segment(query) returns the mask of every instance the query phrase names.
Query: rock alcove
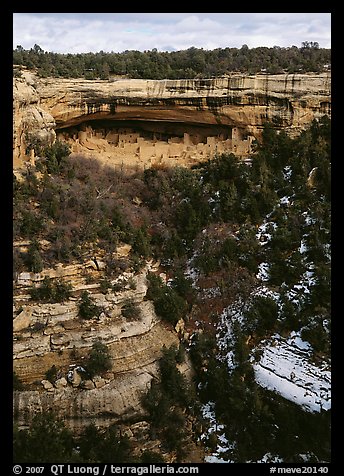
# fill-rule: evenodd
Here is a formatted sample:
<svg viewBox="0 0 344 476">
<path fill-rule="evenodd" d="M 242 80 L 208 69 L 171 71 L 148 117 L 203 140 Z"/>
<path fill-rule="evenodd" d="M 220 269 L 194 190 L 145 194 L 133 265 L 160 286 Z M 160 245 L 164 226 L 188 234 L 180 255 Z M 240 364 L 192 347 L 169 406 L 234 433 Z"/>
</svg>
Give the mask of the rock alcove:
<svg viewBox="0 0 344 476">
<path fill-rule="evenodd" d="M 58 134 L 70 141 L 73 152 L 92 155 L 109 164 L 123 163 L 145 167 L 158 163 L 169 165 L 187 165 L 212 157 L 215 153 L 231 152 L 244 158 L 250 155 L 253 139 L 259 139 L 264 123 L 271 122 L 277 130 L 283 130 L 292 135 L 297 135 L 314 119 L 330 113 L 331 95 L 331 77 L 329 72 L 318 74 L 280 74 L 276 75 L 232 73 L 224 77 L 201 80 L 167 80 L 115 79 L 110 81 L 56 78 L 38 78 L 33 72 L 25 71 L 22 78 L 16 78 L 14 85 L 14 166 L 20 168 L 31 155 L 28 138 L 40 141 L 53 140 Z"/>
<path fill-rule="evenodd" d="M 220 125 L 164 121 L 144 120 L 113 120 L 101 119 L 99 120 L 89 120 L 67 127 L 59 127 L 56 131 L 57 138 L 66 141 L 70 144 L 73 153 L 95 156 L 100 160 L 109 164 L 125 163 L 131 165 L 147 166 L 160 163 L 165 163 L 171 165 L 187 165 L 213 157 L 216 153 L 231 152 L 238 153 L 245 156 L 250 153 L 253 136 L 248 136 L 243 129 L 226 125 Z"/>
</svg>

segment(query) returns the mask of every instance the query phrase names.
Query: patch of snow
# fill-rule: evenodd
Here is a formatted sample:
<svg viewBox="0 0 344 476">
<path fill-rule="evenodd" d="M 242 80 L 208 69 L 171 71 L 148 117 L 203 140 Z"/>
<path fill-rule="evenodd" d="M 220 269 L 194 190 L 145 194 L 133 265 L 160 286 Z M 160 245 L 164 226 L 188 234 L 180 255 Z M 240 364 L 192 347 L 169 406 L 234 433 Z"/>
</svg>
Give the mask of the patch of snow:
<svg viewBox="0 0 344 476">
<path fill-rule="evenodd" d="M 330 326 L 331 324 L 329 319 L 324 319 L 322 324 L 324 329 L 325 329 L 325 331 L 329 333 L 330 331 Z"/>
<path fill-rule="evenodd" d="M 250 306 L 253 299 L 257 296 L 269 297 L 277 303 L 279 311 L 281 311 L 280 295 L 263 285 L 256 288 L 252 293 L 249 299 L 244 302 L 241 298 L 223 310 L 218 321 L 216 339 L 221 354 L 217 357 L 227 362 L 228 370 L 230 374 L 237 365 L 233 348 L 236 338 L 233 331 L 234 323 L 238 323 L 242 327 L 245 323 L 244 313 Z"/>
<path fill-rule="evenodd" d="M 214 409 L 215 405 L 214 402 L 209 402 L 206 404 L 202 405 L 201 409 L 203 417 L 209 422 L 209 427 L 207 433 L 203 433 L 200 438 L 203 440 L 207 438 L 211 433 L 216 433 L 218 442 L 216 450 L 212 454 L 205 457 L 205 462 L 212 463 L 232 463 L 233 461 L 228 460 L 224 460 L 220 455 L 227 452 L 233 448 L 233 444 L 229 443 L 223 431 L 225 425 L 217 423 L 216 417 Z"/>
<path fill-rule="evenodd" d="M 258 296 L 262 296 L 271 298 L 272 299 L 278 304 L 279 304 L 280 298 L 280 294 L 274 291 L 273 291 L 265 286 L 260 286 L 250 295 L 253 297 Z"/>
<path fill-rule="evenodd" d="M 244 304 L 240 298 L 239 300 L 224 309 L 219 319 L 218 328 L 217 340 L 218 344 L 220 350 L 228 350 L 228 344 L 234 344 L 233 325 L 235 321 L 242 325 L 243 321 L 243 316 L 242 312 Z"/>
<path fill-rule="evenodd" d="M 208 463 L 230 463 L 233 461 L 226 461 L 221 458 L 220 458 L 216 456 L 212 455 L 210 456 L 206 456 L 205 458 L 205 462 Z"/>
<path fill-rule="evenodd" d="M 227 365 L 229 370 L 234 370 L 236 366 L 235 361 L 235 353 L 231 350 L 225 355 L 226 362 L 227 360 Z"/>
<path fill-rule="evenodd" d="M 298 305 L 306 300 L 306 294 L 310 294 L 310 288 L 316 284 L 316 279 L 313 271 L 308 270 L 303 273 L 298 284 L 294 284 L 293 288 L 288 290 L 286 293 L 287 297 L 294 303 Z M 312 265 L 309 265 L 308 268 L 311 269 Z"/>
<path fill-rule="evenodd" d="M 294 288 L 295 293 L 299 295 L 302 300 L 304 300 L 304 295 L 311 293 L 310 288 L 314 286 L 316 283 L 316 277 L 314 272 L 310 269 L 313 268 L 313 264 L 312 264 L 308 266 L 309 269 L 303 273 L 298 284 L 295 284 L 293 288 Z M 291 292 L 293 291 L 292 289 Z"/>
<path fill-rule="evenodd" d="M 316 220 L 310 216 L 309 211 L 306 211 L 301 214 L 305 217 L 305 223 L 308 227 L 309 226 L 316 223 Z"/>
<path fill-rule="evenodd" d="M 289 205 L 290 203 L 290 198 L 292 197 L 284 196 L 279 200 L 281 205 Z"/>
<path fill-rule="evenodd" d="M 307 252 L 308 248 L 304 240 L 301 240 L 301 243 L 299 248 L 299 252 L 302 254 L 306 252 Z"/>
<path fill-rule="evenodd" d="M 275 335 L 268 343 L 264 342 L 258 348 L 263 350 L 260 360 L 253 364 L 255 374 L 255 378 L 258 384 L 267 389 L 275 392 L 287 399 L 303 407 L 306 411 L 315 412 L 331 409 L 331 373 L 328 368 L 328 364 L 324 362 L 321 366 L 317 366 L 312 363 L 309 356 L 310 344 L 303 341 L 297 333 L 292 333 L 288 339 Z"/>
<path fill-rule="evenodd" d="M 262 281 L 268 281 L 270 277 L 269 268 L 270 270 L 270 264 L 266 262 L 263 262 L 258 265 L 258 272 L 256 275 L 257 279 L 261 280 Z"/>
<path fill-rule="evenodd" d="M 290 180 L 292 173 L 292 167 L 290 166 L 285 166 L 283 169 L 283 173 L 285 181 L 286 180 Z"/>
<path fill-rule="evenodd" d="M 219 287 L 211 287 L 213 288 L 209 288 L 203 289 L 202 298 L 202 300 L 207 299 L 215 298 L 220 296 L 222 295 L 221 288 Z"/>
<path fill-rule="evenodd" d="M 325 255 L 328 260 L 331 260 L 331 245 L 330 243 L 327 243 L 323 244 L 323 247 Z"/>
<path fill-rule="evenodd" d="M 266 244 L 271 240 L 273 231 L 277 228 L 277 224 L 273 221 L 266 221 L 268 222 L 263 222 L 263 224 L 259 226 L 256 234 L 256 238 L 262 246 Z"/>
<path fill-rule="evenodd" d="M 312 347 L 310 343 L 301 339 L 300 335 L 300 331 L 296 332 L 292 331 L 288 339 L 287 338 L 287 342 L 289 345 L 293 345 L 304 351 L 312 351 Z"/>
<path fill-rule="evenodd" d="M 185 274 L 185 276 L 191 279 L 193 288 L 198 289 L 197 284 L 197 283 L 200 273 L 199 269 L 193 267 L 193 262 L 194 260 L 198 255 L 197 251 L 195 251 L 192 257 L 188 260 L 186 269 Z"/>
<path fill-rule="evenodd" d="M 261 459 L 256 461 L 258 463 L 283 463 L 283 458 L 282 460 L 279 456 L 273 455 L 270 453 L 266 453 Z"/>
</svg>

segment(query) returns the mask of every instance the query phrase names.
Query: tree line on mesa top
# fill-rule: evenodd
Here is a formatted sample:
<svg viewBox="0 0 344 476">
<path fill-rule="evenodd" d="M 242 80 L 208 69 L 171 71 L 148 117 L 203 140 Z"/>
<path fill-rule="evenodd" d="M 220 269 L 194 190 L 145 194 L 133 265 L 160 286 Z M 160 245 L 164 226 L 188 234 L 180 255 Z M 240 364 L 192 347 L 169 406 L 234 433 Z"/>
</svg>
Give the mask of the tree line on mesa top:
<svg viewBox="0 0 344 476">
<path fill-rule="evenodd" d="M 36 69 L 40 77 L 57 77 L 95 79 L 99 78 L 105 80 L 117 75 L 123 75 L 130 78 L 155 79 L 187 79 L 217 77 L 234 71 L 252 74 L 262 72 L 276 74 L 285 72 L 290 73 L 319 72 L 330 69 L 331 59 L 331 49 L 321 48 L 317 42 L 303 41 L 301 47 L 294 46 L 288 47 L 263 47 L 250 48 L 245 44 L 240 48 L 233 48 L 229 47 L 210 50 L 192 47 L 184 50 L 174 51 L 159 51 L 155 48 L 146 51 L 128 50 L 119 53 L 102 51 L 95 53 L 64 54 L 45 51 L 37 44 L 26 50 L 19 44 L 13 52 L 14 75 L 21 75 L 20 68 Z"/>
</svg>

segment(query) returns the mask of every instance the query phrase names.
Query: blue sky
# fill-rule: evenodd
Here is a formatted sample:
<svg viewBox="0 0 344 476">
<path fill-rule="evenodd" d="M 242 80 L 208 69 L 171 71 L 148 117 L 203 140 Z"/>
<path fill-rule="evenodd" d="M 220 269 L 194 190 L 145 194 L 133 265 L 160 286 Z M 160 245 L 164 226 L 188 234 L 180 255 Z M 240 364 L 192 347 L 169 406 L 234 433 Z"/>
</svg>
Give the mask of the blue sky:
<svg viewBox="0 0 344 476">
<path fill-rule="evenodd" d="M 20 45 L 28 49 L 38 44 L 46 51 L 52 51 L 62 53 L 80 53 L 85 52 L 137 50 L 142 51 L 155 48 L 159 51 L 171 51 L 194 47 L 208 49 L 231 47 L 240 47 L 245 43 L 251 48 L 259 46 L 301 46 L 302 41 L 317 41 L 321 47 L 331 48 L 331 13 L 13 13 L 13 47 Z"/>
</svg>

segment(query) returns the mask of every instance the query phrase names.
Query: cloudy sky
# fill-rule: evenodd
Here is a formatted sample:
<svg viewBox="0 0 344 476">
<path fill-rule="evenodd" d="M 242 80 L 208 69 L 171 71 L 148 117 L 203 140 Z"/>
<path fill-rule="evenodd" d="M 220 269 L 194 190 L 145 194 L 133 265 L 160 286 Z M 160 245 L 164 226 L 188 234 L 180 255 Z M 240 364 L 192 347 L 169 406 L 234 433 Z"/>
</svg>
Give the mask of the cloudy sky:
<svg viewBox="0 0 344 476">
<path fill-rule="evenodd" d="M 156 47 L 158 51 L 170 51 L 188 48 L 192 46 L 207 49 L 227 47 L 240 47 L 245 43 L 251 48 L 259 46 L 277 46 L 286 47 L 294 45 L 300 47 L 303 41 L 317 41 L 321 47 L 331 48 L 331 13 L 13 13 L 13 47 L 20 45 L 29 50 L 37 43 L 43 50 L 62 53 L 97 52 L 102 50 L 106 52 L 120 52 L 126 50 L 150 50 Z"/>
</svg>

